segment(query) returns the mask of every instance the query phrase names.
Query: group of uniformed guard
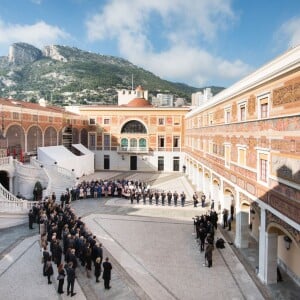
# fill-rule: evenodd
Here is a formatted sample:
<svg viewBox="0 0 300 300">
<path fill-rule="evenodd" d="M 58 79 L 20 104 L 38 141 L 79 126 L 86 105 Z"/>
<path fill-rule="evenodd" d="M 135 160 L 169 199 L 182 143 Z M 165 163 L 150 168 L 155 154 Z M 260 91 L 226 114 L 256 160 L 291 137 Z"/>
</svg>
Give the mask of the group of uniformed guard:
<svg viewBox="0 0 300 300">
<path fill-rule="evenodd" d="M 183 192 L 179 195 L 176 191 L 172 193 L 173 192 L 169 191 L 166 193 L 167 192 L 158 190 L 150 189 L 131 189 L 130 191 L 130 195 L 129 197 L 132 205 L 133 204 L 135 200 L 138 205 L 140 201 L 143 201 L 143 204 L 146 204 L 148 202 L 151 206 L 155 200 L 155 202 L 156 206 L 157 205 L 161 204 L 163 207 L 166 203 L 169 207 L 170 206 L 172 205 L 172 199 L 175 207 L 176 206 L 180 197 L 180 201 L 181 205 L 183 208 L 185 204 L 186 196 L 184 192 Z"/>
</svg>

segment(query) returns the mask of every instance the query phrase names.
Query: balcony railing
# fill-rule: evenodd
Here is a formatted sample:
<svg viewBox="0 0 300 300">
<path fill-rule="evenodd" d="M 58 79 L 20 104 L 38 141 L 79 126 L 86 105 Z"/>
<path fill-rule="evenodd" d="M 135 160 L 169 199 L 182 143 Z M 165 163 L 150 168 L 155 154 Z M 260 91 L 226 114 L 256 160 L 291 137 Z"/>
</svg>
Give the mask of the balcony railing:
<svg viewBox="0 0 300 300">
<path fill-rule="evenodd" d="M 118 147 L 118 152 L 121 153 L 147 153 L 149 152 L 149 148 L 147 147 L 136 147 L 120 146 L 122 147 Z"/>
</svg>

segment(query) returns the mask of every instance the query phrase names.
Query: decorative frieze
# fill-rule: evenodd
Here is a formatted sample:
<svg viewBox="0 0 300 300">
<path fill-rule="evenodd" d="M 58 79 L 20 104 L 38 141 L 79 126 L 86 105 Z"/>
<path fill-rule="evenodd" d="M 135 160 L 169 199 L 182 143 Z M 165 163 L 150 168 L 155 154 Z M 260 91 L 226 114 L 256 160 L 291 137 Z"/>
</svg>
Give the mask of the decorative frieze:
<svg viewBox="0 0 300 300">
<path fill-rule="evenodd" d="M 248 114 L 252 116 L 252 114 L 253 116 L 256 110 L 256 97 L 253 95 L 251 95 L 248 100 Z"/>
<path fill-rule="evenodd" d="M 288 198 L 279 196 L 272 191 L 269 192 L 268 203 L 269 205 L 288 217 L 298 223 L 300 223 L 300 203 L 295 201 L 293 201 Z"/>
<path fill-rule="evenodd" d="M 290 84 L 273 90 L 273 95 L 272 99 L 273 105 L 274 107 L 290 103 L 292 103 L 300 101 L 300 76 L 296 81 Z"/>
</svg>

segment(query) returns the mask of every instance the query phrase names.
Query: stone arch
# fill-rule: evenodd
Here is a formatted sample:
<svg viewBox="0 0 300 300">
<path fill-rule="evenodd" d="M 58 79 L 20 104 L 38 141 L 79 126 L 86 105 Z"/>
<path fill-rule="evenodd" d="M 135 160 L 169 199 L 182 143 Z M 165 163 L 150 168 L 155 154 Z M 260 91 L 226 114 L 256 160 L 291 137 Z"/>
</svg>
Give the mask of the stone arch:
<svg viewBox="0 0 300 300">
<path fill-rule="evenodd" d="M 128 120 L 130 121 L 126 121 L 121 127 L 121 131 L 120 129 L 121 134 L 128 133 L 132 134 L 136 133 L 147 134 L 147 128 L 145 124 L 142 121 L 138 120 Z"/>
<path fill-rule="evenodd" d="M 9 174 L 8 172 L 4 170 L 0 170 L 0 182 L 4 188 L 8 190 L 8 191 L 10 190 L 9 183 Z"/>
<path fill-rule="evenodd" d="M 52 126 L 48 126 L 45 131 L 44 134 L 44 146 L 56 146 L 57 144 L 57 138 L 58 134 L 56 129 Z"/>
<path fill-rule="evenodd" d="M 7 141 L 8 150 L 10 155 L 12 155 L 16 156 L 19 152 L 24 150 L 25 148 L 25 133 L 23 127 L 17 124 L 11 124 L 7 129 L 5 134 Z"/>
<path fill-rule="evenodd" d="M 223 192 L 224 196 L 224 201 L 223 208 L 228 209 L 226 210 L 230 211 L 230 207 L 233 203 L 234 206 L 234 192 L 230 189 L 232 188 L 226 187 L 225 187 Z"/>
<path fill-rule="evenodd" d="M 266 230 L 267 242 L 267 246 L 266 253 L 267 251 L 266 265 L 268 273 L 267 279 L 267 283 L 277 283 L 277 278 L 276 274 L 278 265 L 282 267 L 290 276 L 296 279 L 297 278 L 299 283 L 300 271 L 300 248 L 299 241 L 297 242 L 293 235 L 283 226 L 273 221 L 271 221 L 267 226 Z"/>
<path fill-rule="evenodd" d="M 29 127 L 26 134 L 27 134 L 27 152 L 36 152 L 38 147 L 44 146 L 43 145 L 43 133 L 41 129 L 38 125 L 33 125 Z"/>
<path fill-rule="evenodd" d="M 203 191 L 206 196 L 207 199 L 209 199 L 211 195 L 210 194 L 210 180 L 211 176 L 208 171 L 205 171 L 204 178 L 204 182 Z"/>
<path fill-rule="evenodd" d="M 220 183 L 218 179 L 216 178 L 214 178 L 212 184 L 212 192 L 211 199 L 214 200 L 214 206 L 216 210 L 220 210 L 221 209 L 220 204 Z"/>
</svg>

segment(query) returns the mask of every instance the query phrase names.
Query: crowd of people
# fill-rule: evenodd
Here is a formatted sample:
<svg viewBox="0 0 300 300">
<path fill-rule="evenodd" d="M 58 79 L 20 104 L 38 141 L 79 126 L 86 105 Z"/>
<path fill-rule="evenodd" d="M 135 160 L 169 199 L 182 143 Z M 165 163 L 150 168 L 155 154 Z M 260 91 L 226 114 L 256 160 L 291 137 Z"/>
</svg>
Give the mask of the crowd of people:
<svg viewBox="0 0 300 300">
<path fill-rule="evenodd" d="M 211 209 L 210 213 L 204 214 L 200 216 L 196 216 L 193 220 L 194 220 L 194 229 L 196 233 L 196 238 L 199 244 L 200 248 L 200 252 L 204 252 L 205 258 L 205 266 L 210 267 L 208 268 L 212 267 L 212 256 L 214 248 L 215 232 L 217 228 L 218 219 L 218 215 L 214 209 Z"/>
<path fill-rule="evenodd" d="M 47 278 L 48 284 L 52 284 L 52 278 L 54 274 L 54 268 L 56 265 L 57 271 L 58 288 L 57 291 L 60 295 L 64 293 L 64 288 L 65 276 L 67 283 L 67 295 L 75 296 L 74 287 L 76 275 L 76 271 L 79 265 L 85 268 L 87 278 L 92 278 L 92 270 L 94 270 L 94 278 L 97 283 L 102 273 L 105 289 L 110 289 L 111 270 L 112 266 L 107 256 L 103 262 L 103 251 L 102 244 L 97 241 L 96 237 L 87 227 L 80 217 L 77 217 L 74 211 L 71 207 L 68 199 L 62 203 L 57 202 L 54 194 L 54 200 L 51 196 L 42 202 L 38 202 L 29 213 L 29 229 L 33 228 L 33 223 L 37 223 L 39 227 L 41 252 L 42 252 L 43 275 Z"/>
<path fill-rule="evenodd" d="M 76 186 L 67 190 L 61 194 L 60 200 L 61 204 L 68 203 L 72 201 L 91 198 L 98 199 L 105 197 L 122 197 L 130 200 L 130 204 L 143 202 L 143 204 L 147 204 L 152 205 L 152 204 L 174 206 L 180 205 L 184 208 L 186 200 L 186 195 L 183 190 L 180 194 L 176 191 L 174 192 L 151 188 L 150 185 L 142 181 L 133 181 L 125 179 L 112 181 L 97 179 L 99 180 L 83 181 Z M 51 198 L 57 198 L 54 193 Z"/>
</svg>

